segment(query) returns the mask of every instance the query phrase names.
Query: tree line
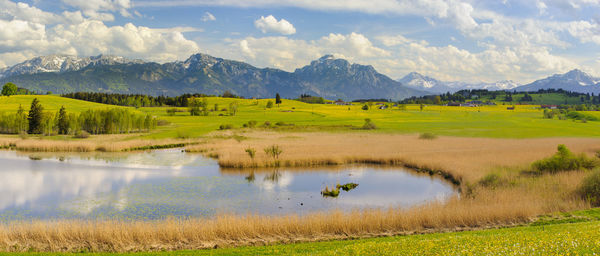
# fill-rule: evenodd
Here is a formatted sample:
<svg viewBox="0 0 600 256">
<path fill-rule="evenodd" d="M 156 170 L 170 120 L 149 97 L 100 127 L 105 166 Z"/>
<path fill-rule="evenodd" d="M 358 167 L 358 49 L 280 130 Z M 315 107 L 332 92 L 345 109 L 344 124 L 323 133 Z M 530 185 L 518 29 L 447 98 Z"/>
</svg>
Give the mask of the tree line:
<svg viewBox="0 0 600 256">
<path fill-rule="evenodd" d="M 88 110 L 78 113 L 68 113 L 63 105 L 58 112 L 45 111 L 37 98 L 32 101 L 29 111 L 27 113 L 21 105 L 15 113 L 3 113 L 0 117 L 0 133 L 9 134 L 35 134 L 50 135 L 61 134 L 65 135 L 70 134 L 76 134 L 84 131 L 93 134 L 111 134 L 141 132 L 147 132 L 157 127 L 157 119 L 150 115 L 144 115 L 135 113 L 130 110 L 117 108 L 109 109 Z"/>
<path fill-rule="evenodd" d="M 74 93 L 69 93 L 61 95 L 64 97 L 81 100 L 105 104 L 122 106 L 143 107 L 158 107 L 162 106 L 183 107 L 191 107 L 193 101 L 188 100 L 192 98 L 209 97 L 214 97 L 214 95 L 209 95 L 197 93 L 193 94 L 183 94 L 179 96 L 157 96 L 157 97 L 139 94 L 123 94 L 109 93 L 87 92 L 76 92 Z M 226 98 L 241 98 L 227 90 L 220 96 Z"/>
</svg>

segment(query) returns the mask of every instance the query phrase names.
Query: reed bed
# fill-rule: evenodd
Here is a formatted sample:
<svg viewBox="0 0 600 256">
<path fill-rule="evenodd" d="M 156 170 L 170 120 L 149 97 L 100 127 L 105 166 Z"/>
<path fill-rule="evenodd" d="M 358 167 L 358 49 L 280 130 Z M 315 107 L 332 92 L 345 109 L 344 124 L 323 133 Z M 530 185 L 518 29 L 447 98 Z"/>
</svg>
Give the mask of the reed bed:
<svg viewBox="0 0 600 256">
<path fill-rule="evenodd" d="M 123 252 L 196 249 L 249 245 L 262 245 L 276 243 L 303 242 L 333 239 L 341 239 L 451 231 L 468 230 L 514 225 L 530 221 L 531 217 L 552 210 L 565 210 L 574 209 L 573 205 L 564 206 L 549 204 L 544 199 L 539 203 L 531 204 L 531 198 L 522 198 L 502 191 L 493 195 L 482 194 L 481 199 L 464 199 L 452 198 L 447 203 L 435 202 L 408 209 L 378 209 L 347 212 L 336 211 L 299 216 L 221 215 L 208 219 L 169 219 L 157 221 L 81 221 L 76 220 L 19 222 L 0 225 L 0 251 L 32 251 L 77 252 L 83 251 L 100 252 Z"/>
<path fill-rule="evenodd" d="M 182 147 L 189 145 L 194 145 L 201 142 L 197 139 L 169 139 L 155 140 L 133 139 L 125 139 L 119 136 L 102 135 L 83 140 L 55 140 L 35 138 L 20 139 L 16 138 L 0 138 L 0 148 L 14 149 L 19 151 L 40 152 L 93 152 L 97 151 L 102 152 L 116 152 L 140 150 L 165 148 Z"/>
<path fill-rule="evenodd" d="M 222 140 L 216 139 L 204 144 L 186 147 L 189 152 L 202 152 L 209 156 L 216 157 L 221 167 L 234 168 L 283 166 L 285 167 L 306 166 L 335 165 L 352 163 L 399 164 L 422 169 L 442 171 L 467 182 L 475 182 L 491 171 L 506 168 L 527 167 L 532 162 L 551 155 L 555 152 L 558 144 L 564 144 L 574 152 L 592 154 L 600 149 L 600 139 L 580 138 L 501 139 L 483 138 L 439 137 L 432 140 L 419 139 L 419 135 L 407 135 L 360 133 L 298 133 L 253 132 L 244 134 L 249 140 Z M 283 152 L 275 159 L 266 154 L 263 149 L 277 144 Z M 253 159 L 244 151 L 249 148 L 256 149 L 256 155 Z"/>
</svg>

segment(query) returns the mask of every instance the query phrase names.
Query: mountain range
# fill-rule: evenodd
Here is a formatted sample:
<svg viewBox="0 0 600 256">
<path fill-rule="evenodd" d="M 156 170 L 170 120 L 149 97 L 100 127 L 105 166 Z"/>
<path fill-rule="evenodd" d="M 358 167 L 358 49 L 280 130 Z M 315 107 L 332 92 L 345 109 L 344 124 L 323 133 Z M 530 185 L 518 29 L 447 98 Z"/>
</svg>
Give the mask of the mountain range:
<svg viewBox="0 0 600 256">
<path fill-rule="evenodd" d="M 505 90 L 514 89 L 520 85 L 510 80 L 501 81 L 493 83 L 478 83 L 456 82 L 450 82 L 442 81 L 414 72 L 412 72 L 397 81 L 401 82 L 404 85 L 417 89 L 437 94 L 449 92 L 454 92 L 466 89 L 486 89 L 491 91 L 494 90 Z"/>
<path fill-rule="evenodd" d="M 248 98 L 254 97 L 261 98 L 272 97 L 277 93 L 286 98 L 297 98 L 301 93 L 333 99 L 351 100 L 356 99 L 381 98 L 397 100 L 413 96 L 451 92 L 466 89 L 533 91 L 541 89 L 563 89 L 569 91 L 600 94 L 600 78 L 593 77 L 580 70 L 575 69 L 564 74 L 558 74 L 524 85 L 520 85 L 510 80 L 487 83 L 447 82 L 413 72 L 396 81 L 378 72 L 370 65 L 352 64 L 346 60 L 327 55 L 313 61 L 308 65 L 291 72 L 272 68 L 258 68 L 243 62 L 219 58 L 204 54 L 194 54 L 184 61 L 177 61 L 162 64 L 129 59 L 118 56 L 102 55 L 82 58 L 66 55 L 53 55 L 37 57 L 4 69 L 0 69 L 0 84 L 12 82 L 24 88 L 40 92 L 66 93 L 79 91 L 158 95 L 179 95 L 185 93 L 199 93 L 219 95 L 227 91 Z"/>
<path fill-rule="evenodd" d="M 516 87 L 515 90 L 520 91 L 536 91 L 540 89 L 561 89 L 569 91 L 584 93 L 591 93 L 600 94 L 600 79 L 592 76 L 578 69 L 574 69 L 564 74 L 556 74 L 546 78 L 538 80 L 526 85 Z"/>
<path fill-rule="evenodd" d="M 258 68 L 246 63 L 218 58 L 204 54 L 194 54 L 186 60 L 161 64 L 128 59 L 116 56 L 101 56 L 78 58 L 73 56 L 55 55 L 38 57 L 0 71 L 0 83 L 12 82 L 23 88 L 43 92 L 64 93 L 81 91 L 161 95 L 179 95 L 185 93 L 199 93 L 219 95 L 226 91 L 249 98 L 254 97 L 262 98 L 273 97 L 277 93 L 286 98 L 295 98 L 302 94 L 307 94 L 333 99 L 349 100 L 363 98 L 403 99 L 407 97 L 424 95 L 428 92 L 404 86 L 399 82 L 379 73 L 370 65 L 352 64 L 345 60 L 335 58 L 331 55 L 326 55 L 304 67 L 291 72 L 270 68 Z"/>
<path fill-rule="evenodd" d="M 431 94 L 437 94 L 449 92 L 455 92 L 460 90 L 469 89 L 503 90 L 520 91 L 537 91 L 541 89 L 562 89 L 568 91 L 583 93 L 591 93 L 600 94 L 600 79 L 592 76 L 578 69 L 575 69 L 563 74 L 557 74 L 523 85 L 517 83 L 510 80 L 506 80 L 493 83 L 482 83 L 450 82 L 442 81 L 414 72 L 410 73 L 404 77 L 398 80 L 402 84 L 412 88 L 425 91 Z"/>
</svg>

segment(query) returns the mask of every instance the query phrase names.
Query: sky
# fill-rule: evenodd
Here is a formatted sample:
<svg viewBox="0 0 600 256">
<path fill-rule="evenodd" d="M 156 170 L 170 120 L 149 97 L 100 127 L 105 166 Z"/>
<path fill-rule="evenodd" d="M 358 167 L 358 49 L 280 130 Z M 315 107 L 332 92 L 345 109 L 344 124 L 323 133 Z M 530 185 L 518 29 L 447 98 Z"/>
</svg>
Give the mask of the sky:
<svg viewBox="0 0 600 256">
<path fill-rule="evenodd" d="M 378 71 L 396 80 L 413 71 L 445 81 L 490 82 L 505 80 L 527 83 L 543 77 L 577 68 L 600 77 L 600 0 L 409 0 L 183 0 L 0 0 L 0 68 L 10 66 L 38 56 L 56 54 L 91 56 L 102 54 L 116 55 L 162 63 L 186 59 L 192 54 L 203 53 L 223 58 L 243 61 L 259 67 L 271 67 L 293 71 L 328 53 L 356 63 L 374 66 Z"/>
</svg>

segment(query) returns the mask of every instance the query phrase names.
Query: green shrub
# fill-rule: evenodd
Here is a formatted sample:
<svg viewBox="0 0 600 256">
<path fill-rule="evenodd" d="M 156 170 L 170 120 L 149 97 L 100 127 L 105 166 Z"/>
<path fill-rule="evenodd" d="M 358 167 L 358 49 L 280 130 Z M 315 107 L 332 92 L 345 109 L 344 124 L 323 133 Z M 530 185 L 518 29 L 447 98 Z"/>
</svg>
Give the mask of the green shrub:
<svg viewBox="0 0 600 256">
<path fill-rule="evenodd" d="M 376 125 L 373 123 L 371 119 L 367 118 L 366 117 L 365 122 L 362 128 L 366 130 L 370 130 L 377 129 Z"/>
<path fill-rule="evenodd" d="M 359 185 L 355 183 L 347 183 L 343 185 L 337 184 L 336 188 L 339 189 L 341 189 L 345 191 L 349 191 L 357 187 Z"/>
<path fill-rule="evenodd" d="M 177 131 L 177 138 L 182 139 L 188 139 L 192 137 L 190 132 L 184 131 Z"/>
<path fill-rule="evenodd" d="M 422 133 L 421 135 L 420 133 L 419 139 L 423 139 L 430 140 L 436 139 L 438 137 L 434 134 L 430 133 Z"/>
<path fill-rule="evenodd" d="M 369 106 L 366 104 L 362 106 L 362 110 L 369 110 Z"/>
<path fill-rule="evenodd" d="M 321 193 L 323 196 L 324 197 L 338 197 L 340 192 L 339 188 L 333 188 L 330 190 L 326 185 L 326 187 L 325 189 L 321 191 Z"/>
<path fill-rule="evenodd" d="M 225 130 L 232 129 L 235 127 L 231 124 L 222 124 L 219 126 L 219 130 Z"/>
<path fill-rule="evenodd" d="M 577 120 L 581 120 L 586 122 L 589 121 L 598 121 L 598 118 L 594 116 L 582 113 L 575 111 L 571 111 L 566 114 L 566 116 L 570 119 Z"/>
<path fill-rule="evenodd" d="M 83 139 L 88 138 L 90 137 L 90 133 L 86 132 L 88 131 L 81 130 L 81 131 L 76 132 L 73 137 L 74 138 Z"/>
<path fill-rule="evenodd" d="M 597 170 L 585 177 L 582 183 L 579 187 L 577 191 L 580 196 L 586 200 L 590 202 L 593 207 L 600 207 L 600 170 Z"/>
<path fill-rule="evenodd" d="M 579 155 L 574 154 L 562 144 L 558 146 L 558 152 L 554 156 L 534 162 L 532 165 L 532 170 L 539 172 L 544 172 L 555 173 L 561 171 L 575 170 L 584 169 L 590 169 L 594 168 L 597 164 L 596 160 L 590 159 L 583 154 Z"/>
<path fill-rule="evenodd" d="M 252 121 L 248 121 L 245 125 L 245 127 L 250 128 L 254 128 L 256 126 L 257 122 L 258 121 L 250 120 Z"/>
<path fill-rule="evenodd" d="M 485 187 L 497 187 L 501 182 L 501 178 L 499 174 L 495 173 L 490 173 L 483 177 L 479 182 L 479 184 Z"/>
</svg>

